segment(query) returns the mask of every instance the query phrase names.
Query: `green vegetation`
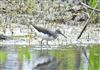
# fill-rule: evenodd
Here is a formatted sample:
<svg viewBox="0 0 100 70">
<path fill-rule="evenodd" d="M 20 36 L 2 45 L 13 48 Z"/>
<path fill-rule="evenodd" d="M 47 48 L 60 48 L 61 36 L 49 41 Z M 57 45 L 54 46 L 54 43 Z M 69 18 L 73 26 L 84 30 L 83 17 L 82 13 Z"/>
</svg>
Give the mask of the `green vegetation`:
<svg viewBox="0 0 100 70">
<path fill-rule="evenodd" d="M 19 60 L 23 60 L 24 59 L 29 60 L 31 56 L 30 55 L 30 54 L 29 50 L 27 46 L 15 46 L 18 48 L 16 48 L 18 55 Z"/>
<path fill-rule="evenodd" d="M 100 45 L 93 45 L 90 49 L 90 53 L 89 60 L 92 66 L 92 70 L 100 70 Z M 88 70 L 91 70 L 91 66 L 89 64 L 88 66 Z"/>
<path fill-rule="evenodd" d="M 6 63 L 7 56 L 7 52 L 3 50 L 0 50 L 0 64 L 4 63 L 5 61 Z"/>
<path fill-rule="evenodd" d="M 95 23 L 100 22 L 99 20 L 100 14 L 100 1 L 95 0 L 91 0 L 87 1 L 89 0 L 84 0 L 85 3 L 88 3 L 89 7 L 88 6 L 89 9 L 87 11 L 88 17 L 91 18 L 90 21 L 90 23 Z M 93 13 L 90 17 L 91 12 L 93 12 Z"/>
<path fill-rule="evenodd" d="M 95 7 L 96 3 L 96 0 L 90 0 L 89 4 L 91 7 Z"/>
<path fill-rule="evenodd" d="M 61 64 L 59 68 L 59 70 L 67 70 L 65 69 L 70 70 L 76 70 L 76 68 L 79 70 L 80 64 L 80 60 L 78 60 L 79 62 L 79 64 L 77 63 L 77 59 L 81 59 L 79 58 L 81 57 L 77 58 L 79 54 L 80 55 L 79 51 L 74 48 L 66 48 L 68 49 L 64 49 L 60 50 L 62 49 L 57 50 L 53 50 L 49 52 L 50 55 L 56 57 L 56 58 L 61 60 L 62 63 Z M 78 67 L 77 68 L 77 66 L 78 66 Z"/>
</svg>

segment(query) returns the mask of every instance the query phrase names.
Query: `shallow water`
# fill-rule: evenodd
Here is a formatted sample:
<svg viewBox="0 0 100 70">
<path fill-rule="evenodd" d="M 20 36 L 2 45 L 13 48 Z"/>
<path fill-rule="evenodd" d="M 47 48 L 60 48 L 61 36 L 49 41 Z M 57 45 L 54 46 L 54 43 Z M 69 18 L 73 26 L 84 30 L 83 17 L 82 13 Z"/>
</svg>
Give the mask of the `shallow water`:
<svg viewBox="0 0 100 70">
<path fill-rule="evenodd" d="M 45 49 L 41 51 L 41 50 L 34 49 L 34 47 L 32 46 L 7 46 L 4 48 L 0 48 L 0 51 L 5 52 L 8 54 L 4 54 L 8 57 L 0 56 L 1 57 L 7 58 L 3 61 L 2 62 L 0 58 L 0 70 L 87 70 L 89 65 L 88 61 L 81 48 L 73 47 L 75 48 L 70 47 L 64 48 L 55 49 L 53 50 Z M 85 52 L 88 57 L 89 55 L 89 48 L 87 48 L 86 52 Z"/>
</svg>

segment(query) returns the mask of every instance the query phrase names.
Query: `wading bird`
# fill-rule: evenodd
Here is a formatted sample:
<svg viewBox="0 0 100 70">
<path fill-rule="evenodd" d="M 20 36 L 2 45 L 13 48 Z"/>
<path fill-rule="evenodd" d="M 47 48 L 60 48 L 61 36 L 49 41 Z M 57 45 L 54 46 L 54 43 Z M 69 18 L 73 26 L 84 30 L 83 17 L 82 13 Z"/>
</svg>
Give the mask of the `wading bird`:
<svg viewBox="0 0 100 70">
<path fill-rule="evenodd" d="M 41 40 L 41 46 L 44 39 L 45 40 L 47 41 L 47 45 L 48 45 L 48 41 L 50 41 L 55 39 L 59 36 L 57 35 L 60 34 L 64 36 L 66 38 L 67 38 L 59 29 L 52 31 L 48 29 L 34 25 L 35 24 L 31 24 L 34 28 L 37 35 L 39 37 L 43 40 Z"/>
</svg>

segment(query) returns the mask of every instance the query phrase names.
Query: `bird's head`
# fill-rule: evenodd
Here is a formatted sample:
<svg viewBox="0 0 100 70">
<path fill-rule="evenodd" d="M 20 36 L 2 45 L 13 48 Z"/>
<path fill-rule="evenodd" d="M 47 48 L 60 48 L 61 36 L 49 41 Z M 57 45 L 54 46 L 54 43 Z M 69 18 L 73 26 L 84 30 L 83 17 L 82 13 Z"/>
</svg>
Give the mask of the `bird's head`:
<svg viewBox="0 0 100 70">
<path fill-rule="evenodd" d="M 60 34 L 66 38 L 67 38 L 58 28 L 56 31 L 57 34 Z"/>
<path fill-rule="evenodd" d="M 57 34 L 62 34 L 60 30 L 58 28 L 56 31 Z"/>
</svg>

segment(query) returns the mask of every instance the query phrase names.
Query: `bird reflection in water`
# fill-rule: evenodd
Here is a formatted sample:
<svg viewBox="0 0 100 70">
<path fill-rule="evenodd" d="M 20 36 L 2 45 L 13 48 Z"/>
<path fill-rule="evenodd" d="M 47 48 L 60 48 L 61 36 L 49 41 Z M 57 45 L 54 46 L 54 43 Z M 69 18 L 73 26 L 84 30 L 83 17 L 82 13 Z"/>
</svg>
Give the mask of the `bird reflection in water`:
<svg viewBox="0 0 100 70">
<path fill-rule="evenodd" d="M 57 70 L 57 69 L 59 66 L 61 62 L 61 61 L 51 56 L 47 55 L 43 56 L 45 55 L 41 56 L 39 56 L 35 61 L 33 64 L 33 69 L 31 70 Z"/>
</svg>

